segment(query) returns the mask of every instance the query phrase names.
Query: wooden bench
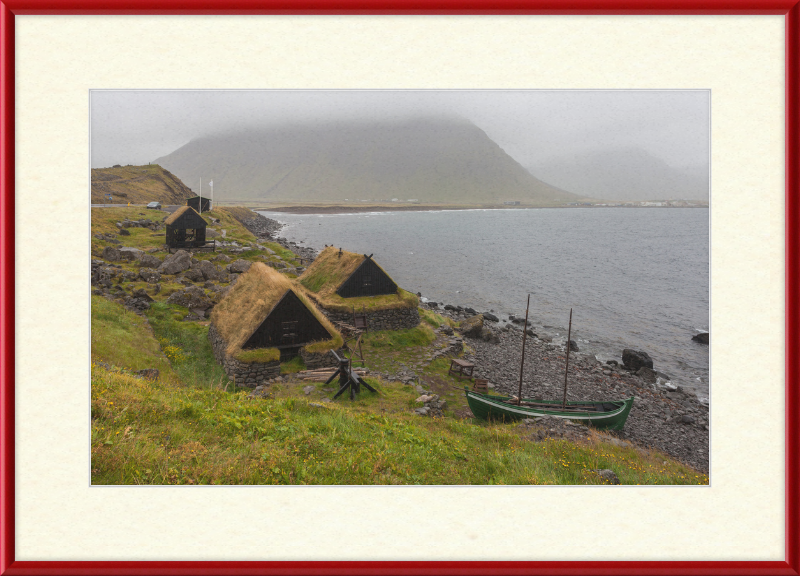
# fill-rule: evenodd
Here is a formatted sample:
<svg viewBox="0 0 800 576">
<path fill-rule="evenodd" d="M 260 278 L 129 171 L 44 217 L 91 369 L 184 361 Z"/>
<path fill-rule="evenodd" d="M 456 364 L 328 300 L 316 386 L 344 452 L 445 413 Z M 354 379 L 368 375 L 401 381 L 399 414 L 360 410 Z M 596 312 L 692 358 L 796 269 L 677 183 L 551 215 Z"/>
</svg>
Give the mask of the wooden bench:
<svg viewBox="0 0 800 576">
<path fill-rule="evenodd" d="M 460 380 L 465 377 L 471 379 L 473 378 L 473 372 L 475 365 L 467 361 L 455 358 L 452 358 L 448 374 L 454 376 Z"/>
</svg>

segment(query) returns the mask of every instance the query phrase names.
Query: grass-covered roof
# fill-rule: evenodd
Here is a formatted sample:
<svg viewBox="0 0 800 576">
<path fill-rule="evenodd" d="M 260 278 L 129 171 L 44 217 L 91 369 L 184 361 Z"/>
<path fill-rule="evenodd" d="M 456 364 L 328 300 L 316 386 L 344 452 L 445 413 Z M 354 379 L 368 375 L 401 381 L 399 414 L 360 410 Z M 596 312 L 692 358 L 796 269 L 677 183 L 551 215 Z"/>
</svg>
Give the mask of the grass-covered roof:
<svg viewBox="0 0 800 576">
<path fill-rule="evenodd" d="M 332 336 L 330 340 L 305 346 L 311 351 L 339 348 L 342 344 L 342 338 L 330 322 L 313 304 L 303 288 L 292 282 L 285 276 L 263 263 L 255 262 L 247 272 L 242 274 L 225 298 L 214 307 L 210 319 L 227 344 L 226 353 L 237 358 L 242 352 L 242 346 L 268 316 L 287 290 L 292 290 L 317 319 Z"/>
<path fill-rule="evenodd" d="M 399 288 L 396 294 L 390 294 L 375 296 L 366 296 L 351 298 L 343 298 L 336 293 L 339 288 L 363 262 L 367 256 L 346 251 L 341 251 L 335 247 L 329 247 L 324 249 L 298 279 L 301 284 L 311 292 L 314 300 L 327 309 L 342 311 L 351 311 L 354 307 L 358 310 L 376 310 L 396 308 L 410 308 L 418 306 L 418 298 L 413 294 Z M 372 261 L 384 272 L 380 265 Z"/>
<path fill-rule="evenodd" d="M 200 224 L 201 221 L 203 225 L 207 224 L 200 214 L 191 207 L 187 205 L 188 206 L 183 206 L 177 209 L 168 217 L 164 221 L 164 225 L 171 225 L 184 216 L 191 218 L 191 222 L 194 224 Z"/>
</svg>

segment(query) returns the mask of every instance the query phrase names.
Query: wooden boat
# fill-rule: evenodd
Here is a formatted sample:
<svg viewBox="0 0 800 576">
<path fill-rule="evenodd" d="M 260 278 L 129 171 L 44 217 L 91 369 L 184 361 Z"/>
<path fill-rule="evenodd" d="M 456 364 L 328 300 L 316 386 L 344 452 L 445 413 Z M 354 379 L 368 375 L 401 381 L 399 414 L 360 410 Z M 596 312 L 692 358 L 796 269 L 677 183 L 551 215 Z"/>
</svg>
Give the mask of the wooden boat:
<svg viewBox="0 0 800 576">
<path fill-rule="evenodd" d="M 509 421 L 546 416 L 568 419 L 579 422 L 584 422 L 598 428 L 619 430 L 623 428 L 633 404 L 634 397 L 615 401 L 570 401 L 562 408 L 562 401 L 556 401 L 523 399 L 520 406 L 515 400 L 510 404 L 511 397 L 489 395 L 472 391 L 465 387 L 465 392 L 468 404 L 473 414 L 478 418 L 485 420 L 495 419 Z"/>
</svg>

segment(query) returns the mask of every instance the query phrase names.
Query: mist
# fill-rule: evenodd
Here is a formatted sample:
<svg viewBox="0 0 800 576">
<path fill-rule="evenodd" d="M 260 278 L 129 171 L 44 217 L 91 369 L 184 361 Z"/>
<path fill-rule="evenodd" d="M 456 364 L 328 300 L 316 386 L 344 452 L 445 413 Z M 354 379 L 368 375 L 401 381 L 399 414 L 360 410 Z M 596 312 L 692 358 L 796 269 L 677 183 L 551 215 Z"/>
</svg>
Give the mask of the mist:
<svg viewBox="0 0 800 576">
<path fill-rule="evenodd" d="M 214 134 L 268 126 L 360 120 L 384 122 L 419 117 L 461 118 L 478 126 L 510 156 L 536 176 L 571 191 L 593 197 L 592 190 L 569 190 L 593 181 L 590 165 L 581 180 L 569 176 L 582 167 L 582 158 L 595 158 L 601 153 L 612 161 L 604 168 L 612 181 L 615 177 L 614 151 L 635 151 L 683 174 L 708 175 L 710 92 L 705 90 L 400 90 L 271 90 L 92 90 L 91 95 L 91 167 L 98 168 L 119 164 L 146 164 L 168 154 L 195 139 Z M 620 163 L 619 181 L 626 181 L 630 160 Z M 606 188 L 604 197 L 614 197 Z"/>
</svg>

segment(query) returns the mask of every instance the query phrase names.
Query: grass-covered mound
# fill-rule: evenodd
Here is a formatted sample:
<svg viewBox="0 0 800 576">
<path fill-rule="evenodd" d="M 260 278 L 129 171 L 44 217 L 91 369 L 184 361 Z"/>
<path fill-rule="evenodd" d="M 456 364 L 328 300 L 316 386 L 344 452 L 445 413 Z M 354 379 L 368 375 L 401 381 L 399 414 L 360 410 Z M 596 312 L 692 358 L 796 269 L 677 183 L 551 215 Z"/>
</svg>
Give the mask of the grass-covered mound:
<svg viewBox="0 0 800 576">
<path fill-rule="evenodd" d="M 623 484 L 706 484 L 709 478 L 660 455 L 605 443 L 600 433 L 586 428 L 586 442 L 574 443 L 561 440 L 528 441 L 513 424 L 476 424 L 466 420 L 422 418 L 411 413 L 416 393 L 410 387 L 369 379 L 379 393 L 361 393 L 354 403 L 347 399 L 327 404 L 308 399 L 302 392 L 303 383 L 274 385 L 272 399 L 247 399 L 247 392 L 217 387 L 210 389 L 154 383 L 95 367 L 92 372 L 92 484 L 324 484 L 604 484 L 604 480 L 591 470 L 612 469 Z"/>
<path fill-rule="evenodd" d="M 353 309 L 371 311 L 402 308 L 415 308 L 418 304 L 418 296 L 399 288 L 395 294 L 346 298 L 342 298 L 336 292 L 361 264 L 365 260 L 365 255 L 344 251 L 340 252 L 338 248 L 329 247 L 324 249 L 298 279 L 303 286 L 308 289 L 314 299 L 326 309 L 344 312 L 352 311 Z M 385 272 L 376 262 L 375 264 L 385 273 Z"/>
<path fill-rule="evenodd" d="M 305 345 L 305 349 L 310 352 L 316 352 L 340 348 L 343 342 L 342 337 L 325 316 L 310 301 L 301 287 L 293 283 L 284 275 L 262 263 L 256 262 L 239 279 L 228 295 L 213 309 L 210 320 L 227 344 L 226 353 L 242 362 L 267 362 L 279 359 L 279 351 L 274 348 L 259 350 L 242 350 L 243 345 L 271 312 L 287 291 L 291 290 L 303 303 L 328 332 L 332 338 Z"/>
</svg>

